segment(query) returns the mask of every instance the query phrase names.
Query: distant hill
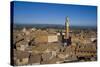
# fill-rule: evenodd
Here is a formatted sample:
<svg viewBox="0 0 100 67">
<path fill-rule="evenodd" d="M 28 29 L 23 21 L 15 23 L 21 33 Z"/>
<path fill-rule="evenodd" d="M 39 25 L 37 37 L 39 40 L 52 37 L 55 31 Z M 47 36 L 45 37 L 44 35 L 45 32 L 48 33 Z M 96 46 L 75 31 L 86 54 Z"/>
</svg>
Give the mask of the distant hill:
<svg viewBox="0 0 100 67">
<path fill-rule="evenodd" d="M 14 24 L 13 28 L 14 27 L 15 30 L 17 28 L 18 29 L 26 27 L 27 28 L 34 28 L 32 27 L 38 28 L 42 28 L 40 29 L 47 28 L 51 28 L 60 29 L 64 29 L 64 25 L 51 24 Z"/>
<path fill-rule="evenodd" d="M 21 29 L 25 27 L 26 28 L 33 28 L 34 27 L 38 29 L 40 28 L 43 29 L 49 28 L 60 29 L 64 29 L 66 27 L 64 25 L 56 24 L 14 24 L 13 27 L 15 29 Z M 92 29 L 97 30 L 97 27 L 89 26 L 70 26 L 71 29 Z"/>
</svg>

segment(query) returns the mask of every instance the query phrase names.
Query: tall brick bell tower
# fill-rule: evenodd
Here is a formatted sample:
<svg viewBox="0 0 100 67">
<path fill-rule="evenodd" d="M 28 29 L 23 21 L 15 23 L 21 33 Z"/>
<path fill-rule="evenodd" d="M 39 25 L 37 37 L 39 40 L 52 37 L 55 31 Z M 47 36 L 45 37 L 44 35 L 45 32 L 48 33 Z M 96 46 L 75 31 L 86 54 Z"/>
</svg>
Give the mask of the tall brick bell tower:
<svg viewBox="0 0 100 67">
<path fill-rule="evenodd" d="M 70 26 L 69 22 L 70 24 L 69 19 L 70 18 L 66 17 L 65 26 L 65 37 L 64 41 L 65 39 L 64 45 L 68 46 L 71 45 L 71 41 L 70 30 Z"/>
</svg>

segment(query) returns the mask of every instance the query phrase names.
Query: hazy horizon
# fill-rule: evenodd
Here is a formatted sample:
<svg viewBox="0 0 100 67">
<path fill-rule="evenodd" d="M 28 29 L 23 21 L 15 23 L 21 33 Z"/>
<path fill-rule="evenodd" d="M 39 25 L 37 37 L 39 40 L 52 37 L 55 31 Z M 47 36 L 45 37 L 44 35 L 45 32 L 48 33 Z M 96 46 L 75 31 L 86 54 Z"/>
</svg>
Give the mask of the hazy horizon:
<svg viewBox="0 0 100 67">
<path fill-rule="evenodd" d="M 23 28 L 27 27 L 26 28 L 28 27 L 29 28 L 35 28 L 33 27 L 38 28 L 59 28 L 60 29 L 65 27 L 65 25 L 57 24 L 14 24 L 14 28 L 20 28 L 18 27 Z M 97 26 L 80 26 L 70 25 L 70 28 L 74 28 L 73 29 L 75 28 L 84 29 L 97 29 Z"/>
<path fill-rule="evenodd" d="M 63 24 L 45 24 L 47 23 L 43 24 L 35 23 L 31 24 L 33 23 L 29 24 L 19 23 L 14 23 L 14 25 L 57 25 L 66 26 Z M 81 26 L 86 27 L 84 26 L 89 27 L 98 27 L 96 26 L 90 26 L 86 25 L 88 26 L 84 25 L 69 25 L 72 26 Z"/>
</svg>

